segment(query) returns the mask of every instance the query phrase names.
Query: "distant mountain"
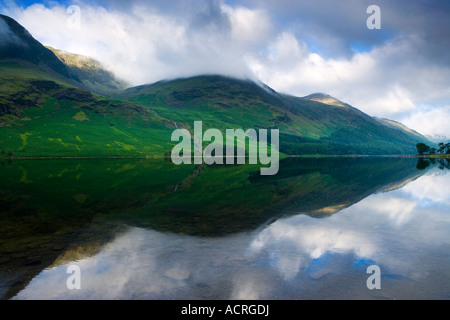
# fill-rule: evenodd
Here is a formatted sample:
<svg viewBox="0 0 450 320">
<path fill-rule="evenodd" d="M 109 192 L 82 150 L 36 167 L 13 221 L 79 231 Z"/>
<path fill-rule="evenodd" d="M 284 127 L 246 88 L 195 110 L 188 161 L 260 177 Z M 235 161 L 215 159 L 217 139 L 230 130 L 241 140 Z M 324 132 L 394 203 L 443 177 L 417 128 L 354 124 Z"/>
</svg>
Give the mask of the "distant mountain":
<svg viewBox="0 0 450 320">
<path fill-rule="evenodd" d="M 421 141 L 429 142 L 430 140 L 416 131 L 409 128 L 405 125 L 397 121 L 384 118 L 372 117 L 377 121 L 382 124 L 388 127 L 399 131 L 407 135 L 413 139 L 417 139 Z M 329 95 L 321 93 L 314 93 L 303 98 L 335 106 L 339 106 L 349 108 L 355 108 L 346 103 L 343 102 Z"/>
<path fill-rule="evenodd" d="M 349 105 L 329 95 L 322 93 L 314 93 L 303 98 L 310 100 L 319 102 L 330 105 L 337 106 L 345 107 L 349 107 Z"/>
<path fill-rule="evenodd" d="M 375 118 L 376 120 L 385 125 L 392 128 L 400 131 L 405 132 L 412 135 L 417 137 L 418 139 L 422 139 L 425 137 L 414 130 L 413 130 L 409 128 L 403 124 L 397 121 L 392 120 L 384 118 Z"/>
<path fill-rule="evenodd" d="M 80 55 L 70 53 L 50 47 L 44 47 L 40 42 L 33 38 L 29 32 L 14 20 L 4 15 L 0 15 L 0 57 L 3 62 L 7 61 L 25 66 L 31 65 L 36 67 L 58 79 L 76 86 L 85 89 L 102 94 L 106 94 L 112 91 L 121 90 L 127 87 L 126 83 L 118 79 L 110 72 L 105 69 L 99 62 L 94 59 Z"/>
<path fill-rule="evenodd" d="M 449 141 L 449 138 L 445 136 L 441 135 L 433 134 L 435 135 L 425 135 L 428 140 L 436 144 L 441 143 L 439 142 L 444 142 L 444 143 Z"/>
<path fill-rule="evenodd" d="M 117 79 L 117 77 L 111 72 L 105 69 L 105 67 L 98 61 L 92 58 L 81 55 L 71 53 L 50 47 L 45 47 L 50 50 L 70 69 L 72 73 L 78 77 L 78 78 L 86 88 L 94 92 L 103 93 L 107 93 L 125 89 L 128 85 L 125 81 Z"/>
<path fill-rule="evenodd" d="M 280 129 L 280 151 L 288 155 L 345 155 L 354 154 L 375 155 L 416 154 L 415 143 L 428 141 L 425 137 L 393 122 L 378 120 L 345 103 L 325 94 L 314 94 L 303 98 L 278 93 L 264 84 L 216 75 L 209 75 L 163 81 L 122 90 L 123 84 L 102 67 L 100 63 L 92 59 L 44 47 L 26 30 L 11 18 L 0 16 L 0 136 L 0 153 L 17 157 L 80 156 L 161 156 L 170 152 L 175 144 L 170 138 L 174 129 L 181 127 L 191 130 L 195 121 L 202 120 L 205 128 L 230 129 Z"/>
</svg>

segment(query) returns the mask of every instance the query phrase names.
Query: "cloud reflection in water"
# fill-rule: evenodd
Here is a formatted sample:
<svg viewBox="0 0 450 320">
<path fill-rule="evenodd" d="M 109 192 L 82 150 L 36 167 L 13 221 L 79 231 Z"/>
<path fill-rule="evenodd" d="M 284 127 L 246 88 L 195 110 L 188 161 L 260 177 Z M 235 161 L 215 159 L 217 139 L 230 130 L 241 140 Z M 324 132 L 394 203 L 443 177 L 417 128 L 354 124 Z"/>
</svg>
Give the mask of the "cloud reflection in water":
<svg viewBox="0 0 450 320">
<path fill-rule="evenodd" d="M 318 219 L 302 214 L 281 219 L 260 230 L 218 238 L 201 238 L 163 233 L 151 230 L 132 228 L 120 235 L 97 255 L 72 263 L 80 266 L 82 274 L 82 290 L 71 290 L 66 289 L 67 267 L 70 263 L 42 271 L 26 288 L 17 295 L 16 299 L 260 299 L 316 298 L 319 292 L 330 298 L 448 298 L 449 291 L 450 249 L 450 196 L 447 191 L 450 180 L 450 175 L 446 172 L 432 170 L 427 174 L 399 189 L 383 193 L 374 194 L 348 208 L 326 218 Z M 366 273 L 365 266 L 375 263 L 381 267 L 383 283 L 381 293 L 375 296 L 365 287 Z"/>
</svg>

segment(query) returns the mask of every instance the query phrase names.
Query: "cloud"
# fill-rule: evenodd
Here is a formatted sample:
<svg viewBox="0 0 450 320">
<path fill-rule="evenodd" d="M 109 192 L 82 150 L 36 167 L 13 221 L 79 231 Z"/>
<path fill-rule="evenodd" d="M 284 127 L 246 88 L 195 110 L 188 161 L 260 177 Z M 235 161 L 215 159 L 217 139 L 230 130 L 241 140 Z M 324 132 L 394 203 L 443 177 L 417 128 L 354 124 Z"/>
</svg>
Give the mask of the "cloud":
<svg viewBox="0 0 450 320">
<path fill-rule="evenodd" d="M 356 230 L 345 225 L 333 226 L 326 222 L 317 223 L 315 219 L 300 215 L 300 216 L 289 219 L 277 221 L 261 232 L 250 245 L 251 251 L 258 256 L 263 256 L 265 252 L 281 252 L 280 248 L 283 248 L 283 254 L 271 257 L 274 266 L 283 278 L 288 280 L 293 278 L 310 263 L 311 259 L 318 259 L 330 252 L 345 254 L 353 254 L 359 257 L 365 258 L 374 256 L 379 250 L 365 232 Z"/>
<path fill-rule="evenodd" d="M 17 37 L 13 34 L 8 25 L 3 19 L 0 19 L 0 47 L 3 45 L 11 44 L 15 44 L 24 45 L 24 43 Z"/>
<path fill-rule="evenodd" d="M 450 36 L 450 20 L 447 13 L 450 9 L 450 3 L 444 1 L 416 2 L 406 5 L 400 2 L 382 1 L 377 2 L 381 9 L 382 30 L 368 30 L 365 26 L 367 15 L 365 9 L 372 3 L 368 1 L 356 1 L 350 0 L 338 6 L 332 1 L 328 0 L 309 2 L 287 0 L 282 2 L 262 1 L 246 1 L 250 4 L 264 6 L 283 29 L 281 35 L 269 45 L 269 55 L 253 54 L 249 60 L 252 69 L 262 80 L 275 89 L 301 96 L 316 92 L 328 93 L 354 106 L 371 115 L 400 120 L 425 116 L 421 110 L 423 105 L 439 108 L 450 101 L 450 67 L 447 63 L 450 59 L 450 44 L 447 40 Z M 433 132 L 450 137 L 447 130 L 433 129 L 432 125 L 434 121 L 430 113 L 426 133 Z M 450 116 L 441 110 L 437 112 L 442 116 L 442 123 L 448 123 Z M 422 132 L 420 125 L 413 128 Z M 292 48 L 287 55 L 286 48 Z"/>
<path fill-rule="evenodd" d="M 391 273 L 411 278 L 428 273 L 428 267 L 420 263 L 422 255 L 416 248 L 425 248 L 431 252 L 446 245 L 448 230 L 448 207 L 450 200 L 443 187 L 448 184 L 449 174 L 431 172 L 397 190 L 375 194 L 325 219 L 316 219 L 303 215 L 299 215 L 278 220 L 260 232 L 249 245 L 250 250 L 255 256 L 263 261 L 269 260 L 272 268 L 285 280 L 290 280 L 302 273 L 315 272 L 310 269 L 312 261 L 321 262 L 332 254 L 350 255 L 356 261 L 360 260 L 371 261 L 382 266 L 385 274 Z M 341 272 L 324 262 L 326 272 Z"/>
<path fill-rule="evenodd" d="M 386 216 L 387 219 L 392 222 L 392 225 L 397 227 L 402 226 L 412 219 L 417 203 L 414 201 L 397 197 L 382 196 L 383 200 L 380 202 L 380 197 L 375 196 L 370 198 L 365 201 L 364 205 L 371 209 L 375 214 L 380 215 Z"/>
<path fill-rule="evenodd" d="M 349 58 L 353 55 L 352 44 L 361 44 L 369 51 L 378 46 L 382 45 L 388 40 L 401 35 L 413 35 L 427 40 L 427 46 L 419 49 L 427 60 L 433 57 L 438 58 L 440 65 L 447 65 L 450 50 L 441 50 L 450 47 L 448 40 L 450 23 L 448 16 L 450 5 L 448 1 L 435 0 L 423 1 L 417 1 L 406 4 L 400 1 L 381 0 L 375 1 L 381 10 L 381 18 L 382 26 L 381 30 L 374 31 L 366 28 L 366 21 L 369 16 L 366 11 L 369 6 L 375 3 L 371 0 L 350 0 L 342 1 L 337 5 L 335 0 L 300 1 L 294 0 L 275 1 L 271 0 L 240 0 L 241 5 L 257 8 L 262 7 L 266 9 L 281 28 L 294 34 L 297 38 L 306 41 L 311 48 L 320 49 L 325 57 Z"/>
<path fill-rule="evenodd" d="M 130 5 L 126 11 L 117 10 L 111 1 L 112 9 L 108 10 L 103 7 L 80 3 L 80 29 L 71 29 L 67 28 L 67 21 L 70 17 L 64 6 L 56 5 L 49 8 L 39 3 L 24 9 L 16 9 L 10 13 L 28 29 L 32 31 L 33 35 L 43 43 L 64 50 L 93 57 L 101 61 L 118 75 L 134 85 L 154 82 L 163 79 L 200 74 L 216 73 L 238 77 L 251 77 L 252 73 L 245 63 L 243 57 L 250 47 L 257 46 L 266 39 L 262 35 L 269 33 L 270 25 L 268 16 L 261 10 L 252 11 L 244 8 L 232 8 L 217 2 L 203 1 L 181 14 L 171 6 L 154 7 L 138 1 Z"/>
<path fill-rule="evenodd" d="M 2 40 L 0 43 L 0 45 L 6 41 L 11 35 L 12 34 L 10 30 L 8 24 L 7 26 L 6 22 L 0 19 L 0 39 Z"/>
<path fill-rule="evenodd" d="M 324 92 L 332 95 L 354 106 L 371 115 L 378 116 L 397 116 L 403 113 L 417 110 L 419 104 L 423 101 L 430 101 L 437 102 L 444 101 L 450 97 L 449 82 L 450 67 L 437 66 L 432 63 L 425 65 L 415 64 L 416 59 L 410 53 L 417 47 L 422 45 L 422 41 L 414 38 L 398 39 L 391 40 L 369 52 L 355 53 L 350 59 L 344 58 L 325 58 L 317 53 L 313 53 L 305 43 L 298 40 L 293 34 L 285 32 L 269 45 L 269 55 L 253 55 L 248 60 L 251 68 L 261 80 L 276 89 L 299 96 L 304 96 L 314 92 Z"/>
<path fill-rule="evenodd" d="M 410 196 L 420 200 L 424 203 L 441 203 L 445 205 L 450 205 L 450 195 L 448 191 L 444 186 L 448 183 L 449 177 L 448 171 L 441 172 L 437 171 L 436 172 L 432 172 L 420 178 L 418 182 L 407 184 L 402 190 Z"/>
<path fill-rule="evenodd" d="M 438 138 L 441 142 L 450 137 L 450 127 L 449 123 L 450 115 L 450 105 L 441 106 L 431 106 L 419 108 L 417 112 L 407 115 L 401 120 L 404 124 L 413 129 L 425 135 Z"/>
</svg>

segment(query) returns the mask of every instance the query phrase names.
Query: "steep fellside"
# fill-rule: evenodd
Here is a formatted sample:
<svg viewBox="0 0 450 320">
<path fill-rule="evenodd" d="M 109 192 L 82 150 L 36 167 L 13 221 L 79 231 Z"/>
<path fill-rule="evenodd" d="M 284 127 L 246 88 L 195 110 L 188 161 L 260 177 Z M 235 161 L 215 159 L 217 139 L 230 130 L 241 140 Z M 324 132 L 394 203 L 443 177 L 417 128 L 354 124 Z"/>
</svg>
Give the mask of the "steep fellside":
<svg viewBox="0 0 450 320">
<path fill-rule="evenodd" d="M 295 155 L 304 154 L 362 154 L 375 155 L 410 154 L 415 152 L 415 144 L 421 140 L 419 136 L 387 126 L 357 109 L 342 102 L 327 104 L 308 98 L 301 98 L 280 94 L 271 89 L 248 80 L 233 79 L 221 76 L 210 75 L 167 81 L 161 81 L 154 84 L 127 89 L 120 97 L 125 100 L 139 105 L 145 108 L 152 108 L 160 115 L 173 120 L 180 126 L 191 129 L 194 121 L 202 120 L 205 127 L 216 128 L 223 130 L 227 128 L 280 128 L 280 148 L 283 153 Z M 327 102 L 335 98 L 327 97 Z"/>
<path fill-rule="evenodd" d="M 105 67 L 98 61 L 92 58 L 81 55 L 71 53 L 50 47 L 45 47 L 52 51 L 70 70 L 73 74 L 77 76 L 85 88 L 94 92 L 102 94 L 107 94 L 119 90 L 125 89 L 128 85 L 123 81 L 116 78 L 113 73 L 105 69 Z"/>
<path fill-rule="evenodd" d="M 105 97 L 88 91 L 75 74 L 49 50 L 36 41 L 25 29 L 12 19 L 5 16 L 0 17 L 0 158 L 33 157 L 93 157 L 116 156 L 139 156 L 160 155 L 170 149 L 170 128 L 174 124 L 154 113 L 149 109 Z"/>
<path fill-rule="evenodd" d="M 62 76 L 68 79 L 78 81 L 77 77 L 49 50 L 44 47 L 41 43 L 34 39 L 28 31 L 14 20 L 4 15 L 0 15 L 0 60 L 21 63 L 27 62 L 38 66 L 45 71 L 57 76 Z"/>
</svg>

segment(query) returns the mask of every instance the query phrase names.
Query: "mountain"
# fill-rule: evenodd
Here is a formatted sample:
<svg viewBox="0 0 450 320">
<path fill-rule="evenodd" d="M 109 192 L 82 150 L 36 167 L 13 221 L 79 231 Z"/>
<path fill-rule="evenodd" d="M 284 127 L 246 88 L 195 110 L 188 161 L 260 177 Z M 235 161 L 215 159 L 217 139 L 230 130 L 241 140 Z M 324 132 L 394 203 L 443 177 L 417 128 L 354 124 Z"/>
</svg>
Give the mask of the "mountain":
<svg viewBox="0 0 450 320">
<path fill-rule="evenodd" d="M 67 66 L 58 59 L 51 51 L 47 49 L 39 42 L 23 27 L 11 18 L 0 14 L 0 56 L 2 60 L 22 63 L 30 63 L 39 67 L 45 71 L 57 77 L 63 76 L 69 80 L 78 80 L 74 74 L 70 72 Z"/>
<path fill-rule="evenodd" d="M 416 154 L 415 146 L 417 142 L 426 142 L 427 139 L 415 133 L 376 119 L 347 104 L 325 94 L 315 94 L 305 97 L 296 97 L 279 93 L 265 85 L 248 80 L 230 78 L 218 75 L 208 75 L 169 80 L 122 90 L 124 84 L 103 68 L 99 62 L 92 59 L 45 47 L 32 37 L 28 31 L 12 19 L 0 14 L 0 152 L 6 157 L 46 157 L 163 156 L 170 152 L 175 144 L 171 139 L 172 130 L 180 127 L 192 130 L 194 121 L 202 120 L 205 128 L 230 129 L 280 129 L 280 151 L 288 155 L 343 155 L 354 154 L 377 155 Z"/>
<path fill-rule="evenodd" d="M 102 94 L 106 94 L 112 91 L 124 89 L 127 85 L 124 81 L 118 79 L 110 72 L 106 70 L 102 64 L 94 59 L 80 55 L 70 53 L 50 47 L 45 47 L 39 42 L 24 28 L 14 20 L 4 15 L 0 15 L 0 56 L 4 62 L 15 63 L 29 67 L 37 67 L 55 78 L 87 90 Z"/>
<path fill-rule="evenodd" d="M 410 134 L 417 137 L 418 139 L 422 139 L 425 137 L 415 131 L 409 128 L 403 124 L 397 121 L 392 120 L 384 118 L 374 118 L 378 121 L 383 124 L 396 130 Z"/>
<path fill-rule="evenodd" d="M 46 48 L 33 38 L 30 33 L 11 18 L 0 15 L 0 86 L 0 157 L 69 157 L 140 156 L 163 154 L 170 146 L 166 137 L 170 134 L 167 125 L 168 121 L 153 113 L 147 109 L 121 101 L 109 98 L 86 89 L 86 85 L 82 82 L 85 78 L 82 72 L 78 73 L 82 80 L 75 74 L 76 70 L 65 64 L 50 50 Z"/>
<path fill-rule="evenodd" d="M 329 96 L 318 94 L 302 98 L 281 94 L 269 88 L 248 80 L 242 80 L 213 75 L 208 75 L 174 80 L 162 81 L 153 84 L 126 89 L 119 97 L 125 101 L 145 107 L 150 107 L 163 117 L 172 119 L 180 126 L 191 129 L 194 121 L 202 120 L 205 127 L 211 127 L 223 130 L 227 128 L 280 128 L 280 151 L 287 154 L 410 154 L 415 153 L 415 143 L 427 139 L 404 130 L 400 131 L 382 123 L 353 107 Z"/>
<path fill-rule="evenodd" d="M 310 100 L 323 103 L 326 104 L 336 106 L 346 107 L 350 107 L 349 105 L 329 95 L 322 93 L 314 93 L 303 98 Z"/>
<path fill-rule="evenodd" d="M 74 54 L 47 46 L 46 48 L 53 52 L 58 58 L 62 62 L 66 65 L 73 74 L 77 76 L 85 88 L 94 92 L 106 94 L 115 91 L 125 89 L 128 85 L 125 81 L 117 79 L 117 77 L 111 72 L 105 69 L 105 67 L 98 61 L 92 58 L 81 55 Z"/>
</svg>

